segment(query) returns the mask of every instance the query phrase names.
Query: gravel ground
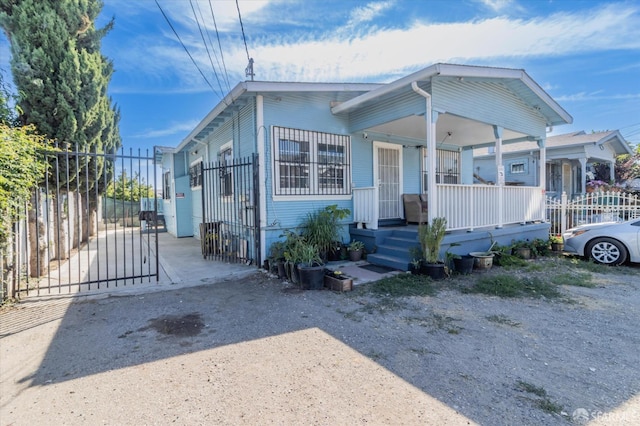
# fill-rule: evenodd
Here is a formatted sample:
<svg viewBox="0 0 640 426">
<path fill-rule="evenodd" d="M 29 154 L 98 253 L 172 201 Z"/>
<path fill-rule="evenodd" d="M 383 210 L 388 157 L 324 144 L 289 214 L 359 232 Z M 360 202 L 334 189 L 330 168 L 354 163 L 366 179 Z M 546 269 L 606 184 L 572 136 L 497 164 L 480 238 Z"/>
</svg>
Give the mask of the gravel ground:
<svg viewBox="0 0 640 426">
<path fill-rule="evenodd" d="M 440 282 L 435 296 L 394 297 L 372 294 L 368 283 L 349 293 L 302 291 L 260 272 L 242 281 L 222 281 L 203 286 L 128 296 L 25 303 L 0 312 L 0 424 L 228 424 L 433 424 L 540 425 L 571 424 L 637 424 L 640 414 L 640 370 L 638 352 L 640 345 L 640 267 L 623 268 L 627 274 L 593 273 L 594 288 L 561 286 L 562 298 L 503 298 L 461 292 L 479 277 L 502 272 L 496 267 L 491 272 Z"/>
</svg>

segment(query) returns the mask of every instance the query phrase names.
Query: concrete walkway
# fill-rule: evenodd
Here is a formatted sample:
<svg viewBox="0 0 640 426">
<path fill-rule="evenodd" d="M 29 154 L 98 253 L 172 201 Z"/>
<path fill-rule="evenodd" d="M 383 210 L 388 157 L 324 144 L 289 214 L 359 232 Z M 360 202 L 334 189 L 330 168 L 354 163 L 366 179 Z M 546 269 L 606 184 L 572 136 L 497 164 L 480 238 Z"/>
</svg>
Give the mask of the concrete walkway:
<svg viewBox="0 0 640 426">
<path fill-rule="evenodd" d="M 133 236 L 128 229 L 118 233 L 111 231 L 90 242 L 89 246 L 76 253 L 50 273 L 50 277 L 42 277 L 40 291 L 30 291 L 29 296 L 23 300 L 45 300 L 51 298 L 72 296 L 117 295 L 134 294 L 200 285 L 230 279 L 240 279 L 256 273 L 259 268 L 255 265 L 237 264 L 203 258 L 199 240 L 191 237 L 177 238 L 167 233 L 158 233 L 158 276 L 132 279 L 120 279 L 115 282 L 74 285 L 57 288 L 57 283 L 66 283 L 87 280 L 116 276 L 147 275 L 155 273 L 156 237 L 154 233 L 139 235 L 137 230 Z M 377 280 L 397 272 L 385 273 L 378 273 L 361 268 L 367 261 L 354 262 L 342 261 L 328 263 L 327 268 L 333 270 L 338 269 L 354 279 L 355 285 Z M 138 257 L 123 259 L 125 255 L 133 254 Z"/>
</svg>

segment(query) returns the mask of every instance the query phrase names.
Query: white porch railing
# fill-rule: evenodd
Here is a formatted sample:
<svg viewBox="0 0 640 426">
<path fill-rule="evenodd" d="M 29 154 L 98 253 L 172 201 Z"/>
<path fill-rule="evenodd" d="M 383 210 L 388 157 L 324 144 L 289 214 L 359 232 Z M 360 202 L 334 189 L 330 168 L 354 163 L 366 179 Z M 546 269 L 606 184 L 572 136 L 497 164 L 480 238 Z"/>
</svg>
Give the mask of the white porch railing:
<svg viewBox="0 0 640 426">
<path fill-rule="evenodd" d="M 528 187 L 479 185 L 437 184 L 436 189 L 437 204 L 433 217 L 446 217 L 448 230 L 467 229 L 472 230 L 477 227 L 496 226 L 540 220 L 544 220 L 544 197 L 539 187 Z"/>
<path fill-rule="evenodd" d="M 597 192 L 580 195 L 570 200 L 564 191 L 561 197 L 546 197 L 547 220 L 552 224 L 550 233 L 561 235 L 566 229 L 583 224 L 616 221 L 621 221 L 640 218 L 640 196 L 622 192 Z"/>
<path fill-rule="evenodd" d="M 363 188 L 353 188 L 353 207 L 354 223 L 355 221 L 360 229 L 364 223 L 368 229 L 377 229 L 378 227 L 379 210 L 378 205 L 378 187 L 365 187 Z"/>
<path fill-rule="evenodd" d="M 477 227 L 494 226 L 545 220 L 544 196 L 539 187 L 528 187 L 477 185 L 439 184 L 436 187 L 437 206 L 428 206 L 435 209 L 433 217 L 446 217 L 448 230 L 463 229 L 472 230 Z M 360 228 L 364 223 L 368 229 L 378 229 L 378 191 L 377 187 L 353 188 L 353 208 L 354 220 Z"/>
</svg>

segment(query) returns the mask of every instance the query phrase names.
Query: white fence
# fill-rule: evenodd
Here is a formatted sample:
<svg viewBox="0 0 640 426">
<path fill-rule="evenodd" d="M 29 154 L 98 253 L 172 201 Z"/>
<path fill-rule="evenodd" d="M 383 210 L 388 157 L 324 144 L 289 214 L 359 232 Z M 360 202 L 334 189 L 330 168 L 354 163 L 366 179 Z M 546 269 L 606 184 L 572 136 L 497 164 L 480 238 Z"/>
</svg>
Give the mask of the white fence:
<svg viewBox="0 0 640 426">
<path fill-rule="evenodd" d="M 436 188 L 437 206 L 428 206 L 434 209 L 434 217 L 445 217 L 447 221 L 447 230 L 461 229 L 472 230 L 479 227 L 494 226 L 500 227 L 507 224 L 532 222 L 545 220 L 544 196 L 539 187 L 527 187 L 479 185 L 438 184 Z M 368 229 L 377 229 L 378 219 L 378 187 L 353 188 L 354 222 L 360 224 L 365 223 Z"/>
<path fill-rule="evenodd" d="M 543 195 L 539 187 L 529 187 L 477 185 L 438 184 L 437 189 L 437 209 L 434 213 L 434 217 L 447 217 L 447 229 L 451 230 L 460 229 L 467 229 L 472 230 L 477 227 L 496 226 L 500 227 L 506 224 L 521 223 L 544 220 L 544 212 Z"/>
<path fill-rule="evenodd" d="M 624 192 L 595 192 L 584 194 L 569 200 L 565 192 L 560 198 L 554 197 L 546 197 L 547 220 L 552 224 L 550 233 L 559 235 L 569 228 L 584 224 L 606 222 L 614 222 L 640 218 L 640 197 Z"/>
</svg>

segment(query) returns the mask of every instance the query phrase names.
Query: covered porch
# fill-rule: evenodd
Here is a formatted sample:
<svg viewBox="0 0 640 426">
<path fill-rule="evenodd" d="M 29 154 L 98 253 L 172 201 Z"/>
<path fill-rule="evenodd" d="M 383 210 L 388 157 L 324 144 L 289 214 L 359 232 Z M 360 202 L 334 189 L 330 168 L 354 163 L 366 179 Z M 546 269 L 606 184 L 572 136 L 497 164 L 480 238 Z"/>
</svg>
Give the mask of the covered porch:
<svg viewBox="0 0 640 426">
<path fill-rule="evenodd" d="M 508 228 L 517 230 L 518 239 L 535 238 L 540 226 L 530 228 L 527 224 L 540 224 L 548 230 L 545 217 L 545 195 L 546 131 L 550 127 L 572 122 L 572 117 L 563 109 L 523 70 L 443 64 L 437 64 L 332 107 L 333 114 L 347 117 L 351 135 L 362 136 L 360 145 L 353 149 L 370 150 L 371 166 L 353 178 L 353 211 L 356 227 L 350 231 L 353 238 L 359 233 L 358 229 L 377 230 L 389 224 L 405 224 L 405 214 L 402 202 L 402 194 L 413 193 L 424 194 L 427 221 L 437 217 L 446 217 L 448 231 L 453 235 L 454 231 L 473 241 L 478 235 L 484 250 L 488 248 L 489 233 Z M 536 183 L 506 181 L 502 147 L 525 141 L 534 143 L 540 155 L 536 165 L 539 178 Z M 473 150 L 486 147 L 495 157 L 495 179 L 490 183 L 481 179 L 474 173 Z"/>
</svg>

